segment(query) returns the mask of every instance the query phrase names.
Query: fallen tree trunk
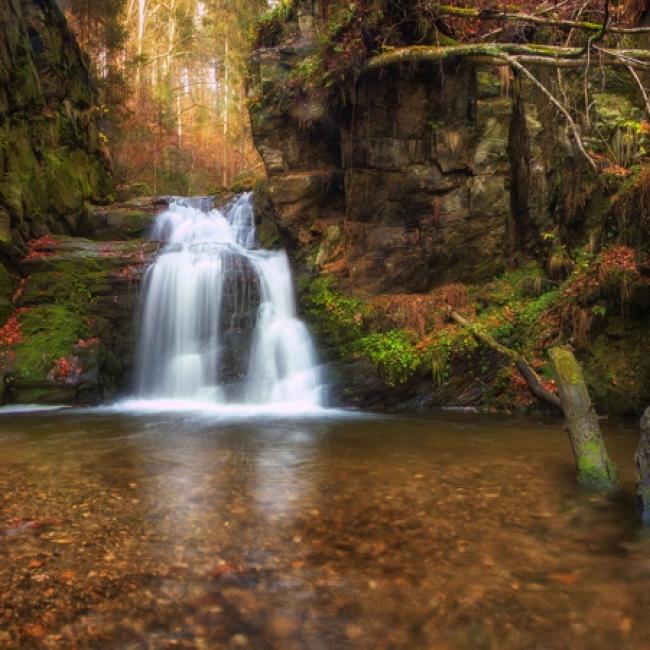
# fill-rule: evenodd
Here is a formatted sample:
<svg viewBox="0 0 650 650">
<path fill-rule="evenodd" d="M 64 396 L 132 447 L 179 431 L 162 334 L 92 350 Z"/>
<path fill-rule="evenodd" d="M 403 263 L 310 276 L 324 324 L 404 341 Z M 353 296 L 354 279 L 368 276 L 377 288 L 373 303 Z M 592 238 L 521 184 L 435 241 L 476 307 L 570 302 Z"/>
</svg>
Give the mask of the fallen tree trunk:
<svg viewBox="0 0 650 650">
<path fill-rule="evenodd" d="M 564 412 L 566 426 L 572 445 L 576 462 L 578 482 L 589 489 L 600 490 L 610 490 L 618 487 L 618 477 L 616 469 L 608 455 L 596 413 L 593 407 L 581 369 L 574 355 L 568 348 L 558 347 L 549 349 L 549 356 L 554 370 Z"/>
<path fill-rule="evenodd" d="M 558 347 L 549 349 L 549 355 L 554 371 L 560 395 L 559 397 L 545 388 L 539 375 L 521 355 L 501 344 L 484 331 L 448 307 L 447 312 L 450 319 L 470 331 L 475 338 L 512 361 L 537 398 L 550 404 L 563 412 L 566 426 L 572 445 L 576 462 L 578 482 L 589 489 L 602 490 L 610 490 L 618 487 L 618 477 L 616 469 L 608 456 L 598 419 L 592 404 L 580 366 L 572 352 L 567 348 Z M 645 495 L 648 519 L 650 524 L 650 407 L 647 412 L 648 418 L 648 428 L 645 440 L 645 454 L 641 462 L 642 470 L 647 480 Z"/>
<path fill-rule="evenodd" d="M 563 406 L 559 397 L 544 387 L 541 379 L 537 373 L 523 357 L 516 352 L 504 346 L 491 337 L 491 336 L 468 321 L 449 307 L 448 312 L 449 317 L 458 324 L 467 329 L 473 334 L 473 336 L 486 345 L 514 362 L 519 372 L 526 381 L 534 394 L 537 398 L 550 404 L 561 411 L 563 410 Z"/>
<path fill-rule="evenodd" d="M 646 525 L 650 525 L 650 406 L 644 413 L 641 419 L 640 425 L 641 431 L 639 446 L 635 455 L 635 459 L 637 483 L 637 508 L 642 522 Z"/>
</svg>

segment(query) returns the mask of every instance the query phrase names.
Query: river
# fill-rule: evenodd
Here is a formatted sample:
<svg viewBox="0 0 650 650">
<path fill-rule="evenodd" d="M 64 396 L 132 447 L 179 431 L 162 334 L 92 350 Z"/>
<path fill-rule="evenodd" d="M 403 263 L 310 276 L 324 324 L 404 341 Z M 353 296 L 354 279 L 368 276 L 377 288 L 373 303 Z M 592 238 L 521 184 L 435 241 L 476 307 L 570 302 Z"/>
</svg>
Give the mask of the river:
<svg viewBox="0 0 650 650">
<path fill-rule="evenodd" d="M 205 413 L 140 413 L 109 409 L 4 414 L 0 420 L 0 643 L 1 647 L 214 648 L 638 648 L 650 646 L 650 541 L 637 531 L 633 506 L 632 456 L 639 436 L 635 427 L 608 426 L 606 432 L 609 449 L 623 476 L 623 493 L 611 498 L 585 493 L 575 483 L 572 453 L 560 422 L 510 419 L 463 414 L 394 417 L 325 411 L 306 417 Z"/>
</svg>

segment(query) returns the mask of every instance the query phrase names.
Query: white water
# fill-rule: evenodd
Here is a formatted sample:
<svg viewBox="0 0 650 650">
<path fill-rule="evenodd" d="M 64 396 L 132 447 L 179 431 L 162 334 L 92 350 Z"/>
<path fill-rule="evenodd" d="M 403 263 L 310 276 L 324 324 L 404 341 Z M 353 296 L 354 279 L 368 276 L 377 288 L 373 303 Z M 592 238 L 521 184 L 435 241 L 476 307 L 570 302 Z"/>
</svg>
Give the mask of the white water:
<svg viewBox="0 0 650 650">
<path fill-rule="evenodd" d="M 223 212 L 211 208 L 205 200 L 177 199 L 156 220 L 152 237 L 164 243 L 156 261 L 146 273 L 143 290 L 143 304 L 137 374 L 137 400 L 129 403 L 176 408 L 243 405 L 300 413 L 319 407 L 321 402 L 321 383 L 311 338 L 305 325 L 297 317 L 291 273 L 286 252 L 254 250 L 255 225 L 251 194 L 241 196 Z"/>
</svg>

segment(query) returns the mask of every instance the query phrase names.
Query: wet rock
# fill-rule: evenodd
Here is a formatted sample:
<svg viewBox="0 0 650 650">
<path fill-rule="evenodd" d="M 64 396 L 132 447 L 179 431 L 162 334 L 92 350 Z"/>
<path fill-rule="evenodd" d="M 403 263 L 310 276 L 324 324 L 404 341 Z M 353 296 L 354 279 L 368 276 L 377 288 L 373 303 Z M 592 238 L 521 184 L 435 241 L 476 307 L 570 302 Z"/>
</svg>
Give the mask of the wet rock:
<svg viewBox="0 0 650 650">
<path fill-rule="evenodd" d="M 87 227 L 89 236 L 101 241 L 125 241 L 145 237 L 151 229 L 156 217 L 168 204 L 166 199 L 154 197 L 136 197 L 122 203 L 115 203 L 108 205 L 95 205 L 89 207 Z"/>
<path fill-rule="evenodd" d="M 13 297 L 6 322 L 0 331 L 0 365 L 4 376 L 5 400 L 11 402 L 52 403 L 95 403 L 115 394 L 116 390 L 125 385 L 131 369 L 135 343 L 135 316 L 139 284 L 144 270 L 157 250 L 157 243 L 140 241 L 122 242 L 95 242 L 79 238 L 47 236 L 31 242 L 29 253 L 22 264 L 25 275 Z"/>
<path fill-rule="evenodd" d="M 636 474 L 637 484 L 637 508 L 642 521 L 645 525 L 650 525 L 650 408 L 647 408 L 643 415 L 640 423 L 641 433 L 639 445 L 635 455 Z"/>
</svg>

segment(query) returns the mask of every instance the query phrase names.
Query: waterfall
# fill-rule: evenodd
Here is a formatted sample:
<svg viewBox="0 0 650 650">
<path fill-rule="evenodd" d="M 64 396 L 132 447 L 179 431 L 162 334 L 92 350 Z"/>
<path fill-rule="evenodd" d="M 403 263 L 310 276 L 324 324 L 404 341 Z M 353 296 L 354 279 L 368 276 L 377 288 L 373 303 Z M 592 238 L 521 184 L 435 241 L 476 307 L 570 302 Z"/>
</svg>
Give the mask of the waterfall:
<svg viewBox="0 0 650 650">
<path fill-rule="evenodd" d="M 144 276 L 140 336 L 137 365 L 137 393 L 139 399 L 185 401 L 215 404 L 283 404 L 316 407 L 320 404 L 321 384 L 312 341 L 306 326 L 297 316 L 291 272 L 286 251 L 255 250 L 255 221 L 251 192 L 240 196 L 221 211 L 213 208 L 210 199 L 174 199 L 155 222 L 151 238 L 162 242 L 160 254 Z"/>
</svg>

